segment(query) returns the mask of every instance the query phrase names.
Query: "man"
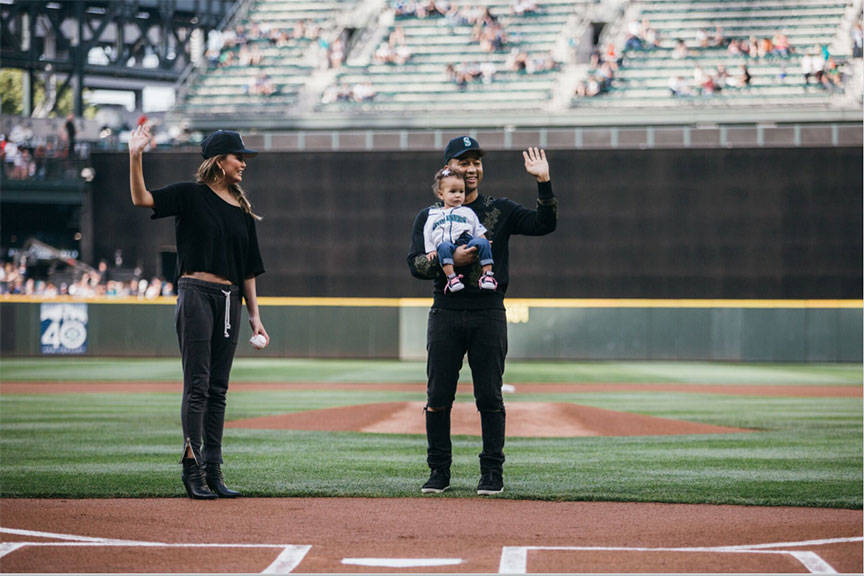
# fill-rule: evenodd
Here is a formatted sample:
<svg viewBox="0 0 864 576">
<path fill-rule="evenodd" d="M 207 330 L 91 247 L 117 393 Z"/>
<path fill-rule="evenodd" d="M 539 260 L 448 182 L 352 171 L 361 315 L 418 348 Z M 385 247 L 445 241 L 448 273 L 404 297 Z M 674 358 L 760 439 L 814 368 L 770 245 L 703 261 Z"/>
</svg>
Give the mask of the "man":
<svg viewBox="0 0 864 576">
<path fill-rule="evenodd" d="M 423 209 L 415 218 L 408 262 L 412 275 L 418 278 L 434 280 L 434 302 L 429 314 L 427 333 L 427 403 L 425 411 L 427 436 L 427 463 L 431 470 L 430 478 L 422 487 L 422 493 L 439 493 L 449 489 L 452 452 L 450 437 L 450 415 L 462 362 L 466 352 L 471 370 L 476 404 L 481 416 L 483 450 L 480 456 L 481 477 L 477 489 L 479 495 L 500 494 L 503 490 L 503 474 L 505 430 L 505 410 L 501 391 L 507 346 L 507 326 L 503 300 L 509 281 L 509 238 L 515 234 L 538 236 L 554 232 L 557 221 L 557 201 L 552 192 L 548 162 L 544 150 L 531 148 L 523 152 L 525 171 L 538 181 L 537 210 L 530 210 L 510 200 L 480 194 L 479 190 L 484 174 L 482 157 L 484 153 L 476 139 L 465 136 L 452 139 L 446 146 L 444 157 L 447 167 L 464 177 L 465 185 L 465 206 L 472 208 L 487 231 L 486 236 L 492 244 L 495 274 L 498 284 L 497 290 L 481 290 L 478 285 L 481 272 L 475 248 L 458 247 L 454 254 L 455 271 L 465 278 L 465 289 L 455 293 L 444 293 L 446 279 L 436 258 L 426 259 L 423 230 L 430 208 Z"/>
</svg>

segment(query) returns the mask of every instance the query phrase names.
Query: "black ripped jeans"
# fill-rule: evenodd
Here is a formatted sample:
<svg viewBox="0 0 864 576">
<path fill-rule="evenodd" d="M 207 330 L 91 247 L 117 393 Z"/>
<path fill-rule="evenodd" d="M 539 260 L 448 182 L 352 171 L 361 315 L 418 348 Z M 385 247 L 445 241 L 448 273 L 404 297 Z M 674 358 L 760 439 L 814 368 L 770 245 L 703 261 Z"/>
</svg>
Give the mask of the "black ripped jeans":
<svg viewBox="0 0 864 576">
<path fill-rule="evenodd" d="M 222 463 L 222 441 L 229 376 L 237 343 L 241 317 L 241 300 L 239 288 L 190 278 L 181 278 L 178 282 L 178 296 L 175 314 L 175 321 L 182 358 L 184 382 L 181 410 L 181 419 L 184 437 L 189 444 L 198 462 Z"/>
<path fill-rule="evenodd" d="M 458 310 L 434 308 L 429 311 L 427 330 L 427 405 L 426 418 L 427 440 L 427 463 L 430 468 L 449 468 L 452 462 L 452 447 L 450 437 L 450 411 L 455 398 L 459 374 L 466 351 L 472 374 L 475 402 L 481 417 L 483 450 L 479 456 L 481 471 L 501 470 L 505 459 L 503 451 L 505 440 L 505 411 L 501 389 L 507 351 L 507 332 L 506 313 L 504 309 Z"/>
</svg>

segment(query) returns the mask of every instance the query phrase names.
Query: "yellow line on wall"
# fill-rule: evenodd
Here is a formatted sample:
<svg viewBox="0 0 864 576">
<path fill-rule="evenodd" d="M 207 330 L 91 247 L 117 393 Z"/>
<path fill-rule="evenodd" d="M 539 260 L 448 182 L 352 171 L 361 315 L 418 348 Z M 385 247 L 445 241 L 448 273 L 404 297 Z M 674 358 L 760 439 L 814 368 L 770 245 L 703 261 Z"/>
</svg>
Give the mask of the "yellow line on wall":
<svg viewBox="0 0 864 576">
<path fill-rule="evenodd" d="M 505 301 L 508 306 L 526 306 L 532 308 L 714 308 L 745 309 L 864 309 L 864 300 L 842 300 L 792 299 L 788 300 L 766 299 L 617 299 L 526 299 L 512 298 Z M 304 297 L 259 297 L 259 304 L 263 306 L 322 307 L 431 307 L 432 298 L 326 298 Z M 95 304 L 113 304 L 174 305 L 176 297 L 161 297 L 150 300 L 134 298 L 90 298 L 80 299 L 69 297 L 46 298 L 22 295 L 2 295 L 0 302 L 40 303 L 45 302 L 83 302 Z"/>
</svg>

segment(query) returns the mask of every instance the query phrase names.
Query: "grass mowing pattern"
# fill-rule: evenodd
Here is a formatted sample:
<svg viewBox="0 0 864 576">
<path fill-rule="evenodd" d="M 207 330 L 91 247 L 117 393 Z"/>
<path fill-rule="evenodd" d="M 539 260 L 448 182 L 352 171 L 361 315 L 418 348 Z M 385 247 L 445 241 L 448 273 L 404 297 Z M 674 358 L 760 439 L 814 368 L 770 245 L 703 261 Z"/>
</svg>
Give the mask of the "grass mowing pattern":
<svg viewBox="0 0 864 576">
<path fill-rule="evenodd" d="M 862 507 L 862 398 L 788 398 L 629 391 L 618 393 L 508 395 L 508 402 L 531 401 L 569 402 L 648 415 L 755 429 L 745 434 L 640 437 L 542 438 L 508 438 L 505 473 L 506 497 L 557 500 L 601 500 L 820 506 L 850 508 Z M 108 394 L 0 396 L 0 495 L 7 497 L 48 497 L 183 496 L 177 461 L 182 448 L 179 420 L 179 394 Z M 424 436 L 265 430 L 225 429 L 226 480 L 250 496 L 420 496 L 419 487 L 426 477 Z M 790 366 L 642 363 L 624 364 L 602 363 L 573 364 L 515 363 L 508 366 L 508 381 L 651 382 L 829 385 L 861 386 L 861 366 Z M 423 364 L 390 362 L 237 360 L 233 380 L 423 382 Z M 228 405 L 228 420 L 362 403 L 423 400 L 422 393 L 351 390 L 317 391 L 232 391 Z M 178 361 L 87 361 L 62 359 L 47 361 L 3 361 L 2 379 L 79 379 L 171 380 L 179 378 Z M 453 487 L 446 497 L 473 496 L 478 474 L 479 438 L 454 437 Z"/>
</svg>

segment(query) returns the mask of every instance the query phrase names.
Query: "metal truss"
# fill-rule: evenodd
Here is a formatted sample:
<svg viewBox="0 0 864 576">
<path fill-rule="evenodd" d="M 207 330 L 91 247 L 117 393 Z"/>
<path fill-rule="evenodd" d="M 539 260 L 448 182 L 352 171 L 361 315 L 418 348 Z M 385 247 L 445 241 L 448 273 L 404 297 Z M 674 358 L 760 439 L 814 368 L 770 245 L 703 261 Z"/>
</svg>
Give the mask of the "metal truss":
<svg viewBox="0 0 864 576">
<path fill-rule="evenodd" d="M 210 30 L 217 29 L 233 10 L 236 0 L 0 0 L 0 61 L 4 68 L 19 68 L 27 71 L 31 81 L 33 74 L 43 74 L 52 78 L 52 89 L 48 91 L 44 114 L 52 112 L 63 93 L 70 88 L 75 90 L 75 111 L 78 116 L 83 110 L 82 91 L 84 87 L 141 90 L 147 85 L 176 82 L 193 59 L 192 42 L 193 32 L 201 30 L 204 42 Z"/>
</svg>

